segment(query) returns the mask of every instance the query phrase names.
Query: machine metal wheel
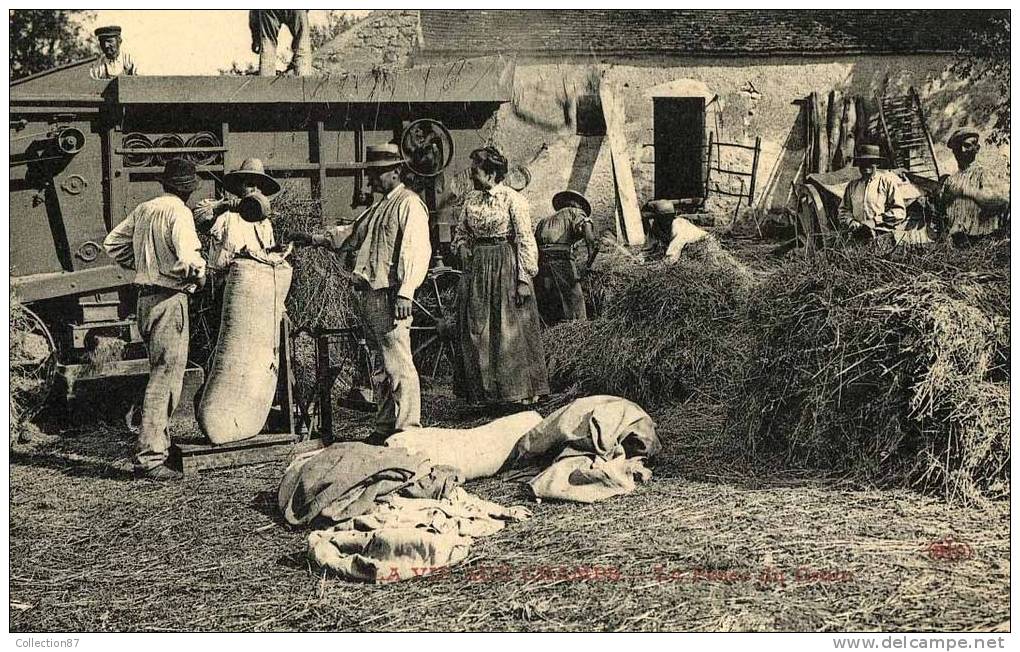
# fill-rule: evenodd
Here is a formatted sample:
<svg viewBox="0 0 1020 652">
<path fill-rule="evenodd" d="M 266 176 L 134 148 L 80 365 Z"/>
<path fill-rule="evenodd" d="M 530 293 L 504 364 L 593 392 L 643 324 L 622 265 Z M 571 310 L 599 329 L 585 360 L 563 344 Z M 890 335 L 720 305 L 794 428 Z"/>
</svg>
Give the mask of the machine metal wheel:
<svg viewBox="0 0 1020 652">
<path fill-rule="evenodd" d="M 24 306 L 18 306 L 12 311 L 10 325 L 10 364 L 11 418 L 13 424 L 26 422 L 36 415 L 45 404 L 52 390 L 57 362 L 57 347 L 49 330 L 40 317 Z"/>
<path fill-rule="evenodd" d="M 457 361 L 457 292 L 462 272 L 450 267 L 438 266 L 430 269 L 424 283 L 418 290 L 414 301 L 411 331 L 412 352 L 416 368 L 423 383 L 434 384 L 453 381 Z"/>
</svg>

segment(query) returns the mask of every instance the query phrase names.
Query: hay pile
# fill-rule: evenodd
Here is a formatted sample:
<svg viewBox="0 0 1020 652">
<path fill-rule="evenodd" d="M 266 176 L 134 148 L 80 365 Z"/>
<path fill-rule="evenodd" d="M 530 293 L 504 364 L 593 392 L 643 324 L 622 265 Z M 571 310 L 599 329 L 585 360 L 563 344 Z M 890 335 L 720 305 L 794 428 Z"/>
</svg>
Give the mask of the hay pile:
<svg viewBox="0 0 1020 652">
<path fill-rule="evenodd" d="M 591 322 L 562 324 L 547 331 L 544 338 L 555 388 L 622 395 L 652 408 L 693 401 L 726 405 L 729 413 L 726 444 L 759 463 L 833 470 L 872 484 L 912 484 L 957 501 L 1006 496 L 1009 489 L 1009 242 L 991 243 L 965 250 L 934 247 L 919 253 L 893 255 L 868 247 L 789 260 L 758 279 L 712 240 L 692 246 L 677 263 L 643 263 L 617 253 L 607 257 L 589 279 L 593 303 L 602 310 Z"/>
<path fill-rule="evenodd" d="M 353 289 L 344 273 L 341 259 L 330 251 L 322 248 L 305 247 L 296 249 L 289 259 L 294 270 L 291 288 L 287 300 L 288 313 L 295 330 L 314 330 L 320 328 L 343 328 L 351 325 L 354 315 L 352 302 Z M 273 224 L 277 242 L 288 242 L 293 232 L 320 233 L 324 230 L 320 202 L 298 195 L 293 189 L 286 188 L 273 198 Z"/>
<path fill-rule="evenodd" d="M 10 291 L 9 333 L 10 429 L 9 435 L 11 442 L 30 434 L 33 428 L 29 422 L 42 408 L 49 395 L 52 382 L 52 372 L 55 361 L 54 352 L 34 317 L 29 313 L 15 293 Z"/>
<path fill-rule="evenodd" d="M 954 500 L 1009 496 L 1009 283 L 1008 241 L 967 250 L 935 249 L 899 260 L 883 259 L 868 249 L 829 252 L 813 259 L 792 262 L 753 293 L 747 312 L 747 337 L 760 353 L 747 367 L 731 410 L 731 428 L 745 438 L 750 454 L 779 455 L 785 463 L 829 468 L 882 483 L 908 481 Z"/>
<path fill-rule="evenodd" d="M 649 407 L 696 398 L 721 402 L 733 380 L 740 341 L 731 341 L 732 322 L 739 319 L 754 280 L 749 271 L 720 247 L 713 237 L 701 243 L 693 243 L 682 259 L 674 263 L 665 262 L 645 263 L 624 251 L 612 248 L 598 260 L 587 281 L 596 317 L 587 322 L 568 322 L 547 330 L 544 339 L 551 379 L 557 390 L 573 387 L 585 393 L 606 393 L 624 396 Z"/>
<path fill-rule="evenodd" d="M 331 251 L 316 247 L 296 247 L 289 259 L 293 269 L 292 283 L 286 303 L 293 334 L 314 333 L 320 329 L 345 328 L 354 325 L 353 288 L 344 272 L 341 259 Z M 274 232 L 278 242 L 288 242 L 294 232 L 321 233 L 324 229 L 319 202 L 299 195 L 291 188 L 286 187 L 273 198 Z M 298 335 L 293 341 L 292 355 L 295 398 L 303 414 L 307 413 L 316 395 L 316 361 L 314 339 Z"/>
</svg>

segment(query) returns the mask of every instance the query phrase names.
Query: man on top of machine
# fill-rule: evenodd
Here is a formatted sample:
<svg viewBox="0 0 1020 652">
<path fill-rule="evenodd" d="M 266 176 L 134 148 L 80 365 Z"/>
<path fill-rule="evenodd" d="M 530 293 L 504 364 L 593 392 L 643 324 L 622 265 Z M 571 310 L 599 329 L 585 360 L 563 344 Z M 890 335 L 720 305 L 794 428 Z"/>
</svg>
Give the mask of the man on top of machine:
<svg viewBox="0 0 1020 652">
<path fill-rule="evenodd" d="M 138 435 L 134 468 L 137 476 L 158 480 L 178 479 L 181 474 L 167 466 L 170 442 L 167 426 L 182 394 L 189 342 L 188 295 L 205 284 L 206 263 L 202 257 L 193 215 L 186 202 L 199 183 L 194 163 L 181 158 L 174 158 L 167 163 L 160 179 L 164 191 L 162 195 L 139 205 L 109 233 L 103 243 L 107 253 L 123 267 L 135 270 L 134 283 L 139 289 L 137 307 L 138 324 L 148 352 L 150 371 L 143 399 L 141 425 Z"/>
<path fill-rule="evenodd" d="M 115 26 L 98 27 L 94 32 L 99 41 L 100 49 L 102 53 L 95 64 L 90 70 L 90 78 L 99 80 L 115 78 L 120 75 L 137 75 L 137 69 L 129 54 L 121 50 L 122 39 L 121 34 L 121 27 Z"/>
<path fill-rule="evenodd" d="M 322 234 L 294 233 L 291 238 L 295 244 L 323 246 L 333 249 L 348 263 L 353 256 L 353 274 L 360 312 L 367 339 L 380 354 L 383 368 L 374 373 L 380 378 L 381 394 L 376 400 L 378 404 L 374 432 L 367 442 L 380 445 L 391 435 L 400 431 L 421 427 L 421 403 L 419 378 L 412 357 L 410 334 L 414 293 L 426 277 L 431 256 L 428 210 L 421 197 L 402 183 L 401 173 L 406 161 L 397 144 L 389 144 L 366 147 L 366 170 L 373 192 L 384 195 L 357 218 L 352 228 L 337 227 Z"/>
</svg>

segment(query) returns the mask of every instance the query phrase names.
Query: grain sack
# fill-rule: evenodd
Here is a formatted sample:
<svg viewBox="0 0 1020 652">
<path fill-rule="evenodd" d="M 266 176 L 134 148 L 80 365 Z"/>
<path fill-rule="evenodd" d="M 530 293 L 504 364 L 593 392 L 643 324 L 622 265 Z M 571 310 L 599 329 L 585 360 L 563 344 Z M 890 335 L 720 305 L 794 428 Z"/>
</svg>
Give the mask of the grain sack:
<svg viewBox="0 0 1020 652">
<path fill-rule="evenodd" d="M 427 456 L 432 465 L 447 465 L 458 469 L 467 480 L 493 476 L 500 470 L 523 435 L 543 421 L 541 415 L 532 410 L 497 419 L 485 425 L 471 429 L 426 428 L 404 431 L 388 438 L 387 446 L 404 448 L 411 452 Z"/>
<path fill-rule="evenodd" d="M 274 265 L 246 258 L 238 258 L 231 264 L 225 287 L 219 334 L 208 378 L 197 412 L 198 426 L 213 444 L 223 444 L 255 436 L 262 430 L 271 409 L 277 386 L 280 323 L 284 313 L 284 303 L 291 283 L 292 271 L 290 265 L 282 261 Z"/>
</svg>

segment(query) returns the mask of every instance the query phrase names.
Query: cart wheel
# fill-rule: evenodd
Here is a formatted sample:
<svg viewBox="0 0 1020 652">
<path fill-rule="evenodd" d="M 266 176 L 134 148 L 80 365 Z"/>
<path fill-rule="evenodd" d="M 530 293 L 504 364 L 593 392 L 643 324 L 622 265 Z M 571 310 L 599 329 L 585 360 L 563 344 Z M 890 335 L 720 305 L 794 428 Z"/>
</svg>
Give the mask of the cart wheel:
<svg viewBox="0 0 1020 652">
<path fill-rule="evenodd" d="M 41 318 L 28 308 L 18 307 L 12 311 L 10 326 L 10 375 L 12 423 L 19 424 L 28 421 L 41 410 L 52 390 L 57 362 L 57 350 L 53 337 Z"/>
<path fill-rule="evenodd" d="M 456 365 L 457 330 L 456 326 L 457 306 L 457 291 L 462 272 L 446 266 L 431 268 L 423 285 L 419 288 L 414 301 L 411 339 L 414 362 L 420 378 L 426 383 L 433 384 L 452 381 Z"/>
<path fill-rule="evenodd" d="M 801 234 L 809 250 L 833 245 L 838 235 L 831 228 L 823 200 L 817 190 L 811 186 L 804 184 L 800 189 L 798 196 L 798 210 L 800 227 L 807 232 Z"/>
</svg>

